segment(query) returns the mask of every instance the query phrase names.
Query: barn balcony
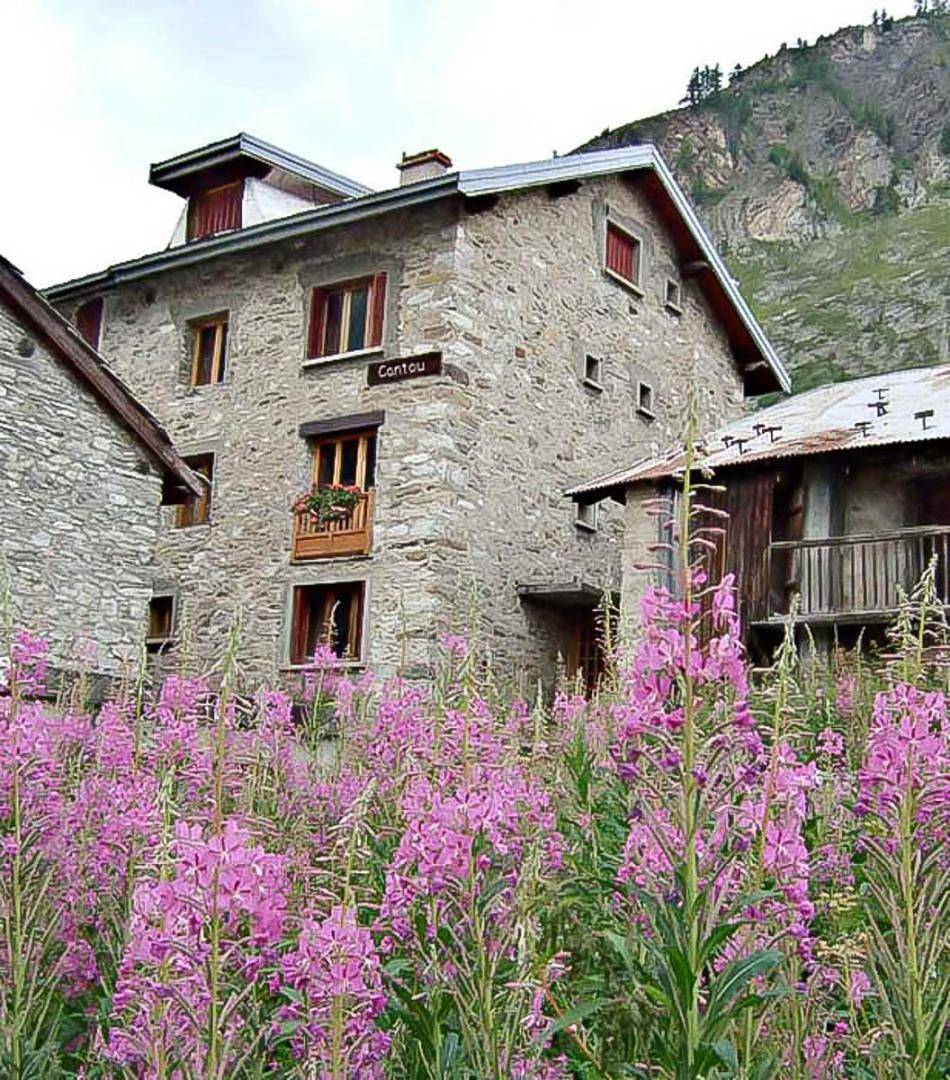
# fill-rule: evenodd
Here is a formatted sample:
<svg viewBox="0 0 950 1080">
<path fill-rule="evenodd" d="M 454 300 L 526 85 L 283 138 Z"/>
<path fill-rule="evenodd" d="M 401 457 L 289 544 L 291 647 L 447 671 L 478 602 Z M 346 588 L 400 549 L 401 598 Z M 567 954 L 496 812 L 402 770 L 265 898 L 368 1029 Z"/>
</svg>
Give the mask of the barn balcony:
<svg viewBox="0 0 950 1080">
<path fill-rule="evenodd" d="M 321 523 L 313 513 L 305 510 L 294 512 L 294 520 L 291 559 L 296 562 L 335 557 L 368 555 L 372 549 L 373 529 L 374 490 L 361 493 L 359 499 L 348 514 Z"/>
<path fill-rule="evenodd" d="M 794 598 L 798 598 L 798 617 L 807 622 L 859 622 L 885 618 L 898 610 L 901 592 L 910 593 L 932 560 L 936 558 L 936 592 L 944 604 L 950 604 L 950 526 L 907 527 L 888 532 L 771 542 L 769 549 L 770 581 L 769 620 L 778 620 L 789 614 Z"/>
</svg>

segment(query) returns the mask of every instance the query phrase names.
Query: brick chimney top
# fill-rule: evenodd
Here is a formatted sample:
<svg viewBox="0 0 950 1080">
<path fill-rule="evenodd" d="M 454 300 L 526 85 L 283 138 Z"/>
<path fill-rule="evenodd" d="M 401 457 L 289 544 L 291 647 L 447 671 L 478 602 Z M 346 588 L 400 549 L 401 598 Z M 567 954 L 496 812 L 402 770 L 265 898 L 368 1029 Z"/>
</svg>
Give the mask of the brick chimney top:
<svg viewBox="0 0 950 1080">
<path fill-rule="evenodd" d="M 400 172 L 400 186 L 434 178 L 445 174 L 452 166 L 452 159 L 440 150 L 435 148 L 410 155 L 404 152 L 401 161 L 396 165 Z"/>
</svg>

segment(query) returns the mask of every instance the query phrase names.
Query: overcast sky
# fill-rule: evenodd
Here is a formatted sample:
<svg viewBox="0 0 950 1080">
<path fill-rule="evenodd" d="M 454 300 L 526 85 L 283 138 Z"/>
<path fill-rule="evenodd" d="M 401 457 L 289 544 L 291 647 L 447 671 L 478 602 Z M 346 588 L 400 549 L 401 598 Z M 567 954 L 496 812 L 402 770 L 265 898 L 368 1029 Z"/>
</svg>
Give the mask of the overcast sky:
<svg viewBox="0 0 950 1080">
<path fill-rule="evenodd" d="M 869 21 L 874 0 L 517 0 L 98 0 L 8 0 L 2 15 L 4 167 L 0 171 L 0 250 L 41 287 L 166 246 L 182 204 L 174 195 L 147 186 L 149 163 L 244 130 L 377 188 L 394 187 L 399 154 L 438 145 L 462 168 L 542 158 L 567 150 L 604 129 L 675 106 L 694 65 L 751 63 L 801 36 L 810 41 L 841 26 Z M 909 14 L 912 0 L 894 0 L 892 15 Z"/>
</svg>

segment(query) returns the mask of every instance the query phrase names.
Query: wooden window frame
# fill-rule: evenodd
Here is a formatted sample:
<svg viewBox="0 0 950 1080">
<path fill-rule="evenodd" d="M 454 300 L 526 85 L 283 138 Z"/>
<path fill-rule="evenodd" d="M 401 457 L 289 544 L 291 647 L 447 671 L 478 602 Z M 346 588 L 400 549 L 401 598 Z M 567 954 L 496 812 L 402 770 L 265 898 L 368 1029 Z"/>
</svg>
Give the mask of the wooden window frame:
<svg viewBox="0 0 950 1080">
<path fill-rule="evenodd" d="M 365 492 L 375 488 L 375 475 L 376 445 L 374 445 L 372 482 L 367 486 L 367 464 L 370 458 L 369 449 L 371 442 L 377 444 L 377 432 L 376 428 L 335 433 L 314 439 L 312 443 L 312 485 L 317 486 L 320 482 L 320 464 L 322 456 L 330 447 L 334 448 L 334 463 L 331 484 L 341 483 L 343 457 L 342 444 L 349 441 L 358 441 L 355 485 Z"/>
<path fill-rule="evenodd" d="M 605 225 L 603 267 L 605 274 L 619 282 L 639 296 L 643 296 L 642 284 L 643 272 L 643 244 L 640 238 L 614 221 L 608 219 Z M 610 265 L 609 253 L 610 247 L 610 237 L 612 233 L 621 240 L 630 244 L 633 254 L 633 277 L 629 277 L 614 267 Z"/>
<path fill-rule="evenodd" d="M 145 643 L 148 650 L 155 651 L 160 651 L 162 646 L 165 646 L 175 641 L 175 636 L 178 604 L 176 594 L 169 592 L 160 592 L 150 597 L 147 611 L 149 622 L 146 632 Z M 152 635 L 152 605 L 159 600 L 168 600 L 169 604 L 168 625 L 168 633 L 160 636 Z"/>
<path fill-rule="evenodd" d="M 197 474 L 207 479 L 202 495 L 192 496 L 175 507 L 174 528 L 181 529 L 210 524 L 212 511 L 215 467 L 215 455 L 210 453 L 185 456 L 183 460 Z M 207 462 L 210 466 L 207 472 L 203 471 L 201 466 Z"/>
<path fill-rule="evenodd" d="M 325 626 L 329 626 L 338 593 L 344 589 L 354 591 L 357 601 L 350 609 L 348 632 L 349 644 L 356 647 L 356 652 L 347 653 L 339 657 L 341 664 L 356 666 L 364 664 L 367 600 L 367 582 L 363 579 L 337 581 L 304 583 L 292 586 L 290 601 L 290 629 L 288 659 L 290 668 L 304 667 L 310 662 L 306 642 L 314 615 L 313 594 L 319 595 L 321 609 L 319 616 Z M 309 594 L 307 600 L 308 608 L 306 624 L 301 621 L 304 617 L 302 610 L 305 594 Z"/>
<path fill-rule="evenodd" d="M 195 388 L 219 385 L 224 382 L 227 371 L 227 355 L 229 332 L 229 315 L 225 313 L 193 321 L 189 325 L 193 336 L 192 347 L 192 360 L 190 378 L 190 387 Z M 203 331 L 212 326 L 215 327 L 215 336 L 210 377 L 208 382 L 198 382 L 201 340 Z"/>
<path fill-rule="evenodd" d="M 315 287 L 311 290 L 309 322 L 307 338 L 307 362 L 318 363 L 337 358 L 381 350 L 385 331 L 387 276 L 384 271 Z M 353 294 L 364 287 L 367 291 L 367 299 L 364 332 L 364 344 L 358 349 L 349 349 L 350 318 Z M 327 309 L 330 295 L 343 294 L 340 324 L 341 328 L 340 347 L 334 352 L 326 351 Z"/>
</svg>

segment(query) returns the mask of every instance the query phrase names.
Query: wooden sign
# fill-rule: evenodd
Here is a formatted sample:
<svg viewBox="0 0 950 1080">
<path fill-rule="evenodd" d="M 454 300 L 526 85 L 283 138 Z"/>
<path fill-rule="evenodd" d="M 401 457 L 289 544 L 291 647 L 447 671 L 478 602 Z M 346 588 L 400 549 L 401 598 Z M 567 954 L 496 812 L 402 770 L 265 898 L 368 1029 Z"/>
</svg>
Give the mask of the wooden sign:
<svg viewBox="0 0 950 1080">
<path fill-rule="evenodd" d="M 367 382 L 369 386 L 377 386 L 416 378 L 439 375 L 442 373 L 442 354 L 439 350 L 402 359 L 384 360 L 371 363 L 367 370 Z"/>
</svg>

